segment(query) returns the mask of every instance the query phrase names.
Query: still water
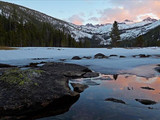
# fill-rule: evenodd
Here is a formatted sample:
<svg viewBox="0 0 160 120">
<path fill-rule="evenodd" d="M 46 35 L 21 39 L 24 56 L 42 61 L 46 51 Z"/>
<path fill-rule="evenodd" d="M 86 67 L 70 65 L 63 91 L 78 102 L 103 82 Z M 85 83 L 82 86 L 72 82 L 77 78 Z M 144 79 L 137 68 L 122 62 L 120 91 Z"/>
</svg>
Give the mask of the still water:
<svg viewBox="0 0 160 120">
<path fill-rule="evenodd" d="M 160 76 L 152 77 L 151 78 L 139 77 L 135 75 L 129 75 L 125 74 L 127 75 L 101 75 L 101 76 L 97 78 L 87 79 L 79 79 L 71 80 L 70 82 L 85 84 L 89 86 L 83 93 L 82 92 L 79 99 L 76 103 L 72 105 L 68 112 L 59 115 L 47 117 L 39 119 L 40 120 L 160 120 Z M 145 105 L 135 100 L 136 99 L 144 99 L 151 100 L 157 102 L 157 104 L 151 105 Z M 113 98 L 121 100 L 122 100 L 127 104 L 123 104 L 110 101 L 106 101 L 104 100 L 108 98 Z M 140 87 L 145 87 L 152 88 L 152 90 L 147 89 L 143 89 Z"/>
</svg>

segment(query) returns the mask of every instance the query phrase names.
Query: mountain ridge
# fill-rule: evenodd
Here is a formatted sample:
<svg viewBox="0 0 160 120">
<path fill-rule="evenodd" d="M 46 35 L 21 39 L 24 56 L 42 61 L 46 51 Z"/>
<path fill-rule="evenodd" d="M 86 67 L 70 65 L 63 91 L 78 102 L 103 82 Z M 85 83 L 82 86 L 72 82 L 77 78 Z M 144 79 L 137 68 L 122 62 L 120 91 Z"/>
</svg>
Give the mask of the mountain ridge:
<svg viewBox="0 0 160 120">
<path fill-rule="evenodd" d="M 85 25 L 76 25 L 72 23 L 67 22 L 53 17 L 29 8 L 14 4 L 0 1 L 0 9 L 1 14 L 6 14 L 6 17 L 13 14 L 14 11 L 16 11 L 18 15 L 23 17 L 25 23 L 26 22 L 30 21 L 34 22 L 34 20 L 38 20 L 40 22 L 45 22 L 50 23 L 53 27 L 66 33 L 71 35 L 76 41 L 80 41 L 84 39 L 88 39 L 92 42 L 96 44 L 103 45 L 109 45 L 111 40 L 110 37 L 110 33 L 112 28 L 112 24 L 98 25 L 93 25 L 89 24 Z M 140 22 L 135 23 L 129 20 L 127 20 L 121 23 L 118 23 L 119 28 L 120 32 L 121 40 L 131 40 L 137 38 L 138 36 L 146 34 L 146 33 L 155 28 L 159 26 L 160 26 L 160 20 L 153 19 L 148 17 Z"/>
</svg>

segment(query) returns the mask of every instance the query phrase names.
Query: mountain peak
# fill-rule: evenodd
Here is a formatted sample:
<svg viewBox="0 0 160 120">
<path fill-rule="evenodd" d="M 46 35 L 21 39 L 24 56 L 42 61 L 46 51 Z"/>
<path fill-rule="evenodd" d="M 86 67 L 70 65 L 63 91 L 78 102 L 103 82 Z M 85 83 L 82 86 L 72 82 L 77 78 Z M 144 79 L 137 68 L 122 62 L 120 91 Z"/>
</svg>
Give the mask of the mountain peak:
<svg viewBox="0 0 160 120">
<path fill-rule="evenodd" d="M 158 20 L 150 17 L 148 17 L 146 18 L 142 21 L 147 21 L 156 22 Z"/>
</svg>

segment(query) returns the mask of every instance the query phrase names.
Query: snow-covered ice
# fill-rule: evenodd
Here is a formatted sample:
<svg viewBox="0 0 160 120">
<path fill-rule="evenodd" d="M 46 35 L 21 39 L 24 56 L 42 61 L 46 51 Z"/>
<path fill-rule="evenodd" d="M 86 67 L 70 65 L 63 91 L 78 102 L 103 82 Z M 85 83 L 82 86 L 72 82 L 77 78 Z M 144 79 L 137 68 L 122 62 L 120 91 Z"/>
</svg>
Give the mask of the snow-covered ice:
<svg viewBox="0 0 160 120">
<path fill-rule="evenodd" d="M 131 69 L 140 66 L 146 65 L 159 64 L 160 62 L 160 57 L 153 56 L 156 55 L 160 55 L 160 49 L 159 47 L 139 48 L 132 49 L 120 48 L 114 48 L 110 49 L 104 48 L 65 48 L 45 47 L 21 47 L 23 48 L 19 48 L 16 50 L 0 50 L 0 63 L 3 63 L 15 65 L 24 65 L 28 64 L 32 62 L 50 61 L 60 62 L 59 58 L 60 59 L 66 59 L 65 63 L 72 63 L 87 66 L 93 70 L 99 72 L 107 74 L 113 74 L 122 71 Z M 114 54 L 118 55 L 118 56 L 122 55 L 127 57 L 126 58 L 112 57 L 108 59 L 95 59 L 93 58 L 96 53 L 102 53 L 106 55 L 107 56 Z M 74 56 L 81 56 L 79 57 L 88 56 L 92 56 L 92 59 L 72 60 L 70 59 Z M 132 55 L 137 55 L 140 54 L 152 55 L 151 57 L 145 58 L 133 58 Z M 41 60 L 32 60 L 35 58 L 45 58 Z"/>
</svg>

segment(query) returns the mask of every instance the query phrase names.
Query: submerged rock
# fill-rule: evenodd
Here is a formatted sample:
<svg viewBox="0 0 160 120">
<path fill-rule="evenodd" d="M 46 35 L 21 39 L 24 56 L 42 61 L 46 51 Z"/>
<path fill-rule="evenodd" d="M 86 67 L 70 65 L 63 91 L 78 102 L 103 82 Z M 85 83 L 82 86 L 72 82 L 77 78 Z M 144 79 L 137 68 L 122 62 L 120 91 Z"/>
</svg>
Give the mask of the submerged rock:
<svg viewBox="0 0 160 120">
<path fill-rule="evenodd" d="M 142 89 L 151 90 L 156 90 L 154 88 L 146 87 L 141 87 Z"/>
<path fill-rule="evenodd" d="M 137 101 L 141 103 L 141 104 L 148 105 L 152 105 L 158 103 L 156 102 L 151 100 L 143 99 L 134 99 Z"/>
<path fill-rule="evenodd" d="M 105 101 L 109 101 L 118 103 L 125 104 L 127 104 L 122 100 L 121 100 L 113 98 L 109 98 L 105 99 Z"/>
<path fill-rule="evenodd" d="M 77 83 L 71 83 L 71 84 L 74 89 L 74 91 L 78 92 L 79 93 L 83 92 L 87 87 L 88 89 L 88 85 L 85 85 Z"/>
</svg>

